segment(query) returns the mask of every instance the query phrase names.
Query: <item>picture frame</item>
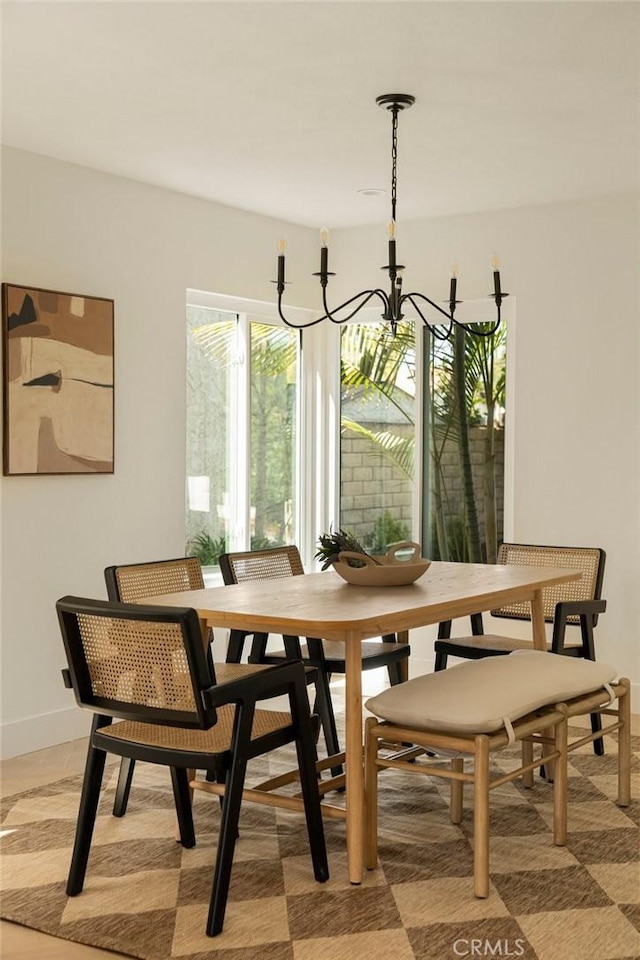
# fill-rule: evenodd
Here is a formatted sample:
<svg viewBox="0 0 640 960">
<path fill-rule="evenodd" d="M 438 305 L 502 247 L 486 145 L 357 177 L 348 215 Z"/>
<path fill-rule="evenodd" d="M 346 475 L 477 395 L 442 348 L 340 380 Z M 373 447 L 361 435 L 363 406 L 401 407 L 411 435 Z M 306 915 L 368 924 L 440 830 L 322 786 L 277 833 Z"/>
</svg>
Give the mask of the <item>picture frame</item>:
<svg viewBox="0 0 640 960">
<path fill-rule="evenodd" d="M 85 474 L 112 474 L 114 470 L 114 301 L 106 298 L 73 294 L 8 283 L 2 283 L 3 366 L 3 475 L 8 476 Z"/>
</svg>

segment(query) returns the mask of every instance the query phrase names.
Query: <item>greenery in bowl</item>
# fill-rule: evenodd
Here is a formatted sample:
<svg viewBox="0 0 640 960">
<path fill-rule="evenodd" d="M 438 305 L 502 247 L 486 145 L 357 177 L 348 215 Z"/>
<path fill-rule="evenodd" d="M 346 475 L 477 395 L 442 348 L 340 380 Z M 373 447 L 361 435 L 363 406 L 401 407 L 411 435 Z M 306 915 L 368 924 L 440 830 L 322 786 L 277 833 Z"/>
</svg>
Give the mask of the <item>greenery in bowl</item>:
<svg viewBox="0 0 640 960">
<path fill-rule="evenodd" d="M 341 551 L 349 551 L 359 553 L 365 556 L 370 556 L 355 535 L 351 532 L 342 530 L 335 531 L 331 530 L 320 535 L 318 541 L 318 550 L 315 556 L 315 560 L 322 560 L 322 570 L 326 570 L 330 566 L 339 561 L 339 555 Z M 367 565 L 363 562 L 353 559 L 348 559 L 348 565 L 356 567 L 361 567 Z M 370 557 L 377 563 L 374 557 Z"/>
</svg>

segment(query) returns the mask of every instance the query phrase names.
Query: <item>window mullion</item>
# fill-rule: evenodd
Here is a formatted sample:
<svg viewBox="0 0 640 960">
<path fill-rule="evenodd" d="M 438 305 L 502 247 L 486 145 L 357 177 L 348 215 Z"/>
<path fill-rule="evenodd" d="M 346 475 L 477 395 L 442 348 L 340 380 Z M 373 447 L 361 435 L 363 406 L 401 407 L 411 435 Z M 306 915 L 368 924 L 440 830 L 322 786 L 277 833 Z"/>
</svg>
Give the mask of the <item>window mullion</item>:
<svg viewBox="0 0 640 960">
<path fill-rule="evenodd" d="M 238 314 L 238 322 L 236 334 L 236 353 L 233 363 L 234 375 L 231 380 L 229 419 L 229 435 L 232 439 L 228 446 L 229 467 L 228 471 L 229 483 L 230 541 L 228 549 L 233 550 L 248 549 L 250 538 L 250 368 L 249 341 L 249 323 L 247 314 Z"/>
</svg>

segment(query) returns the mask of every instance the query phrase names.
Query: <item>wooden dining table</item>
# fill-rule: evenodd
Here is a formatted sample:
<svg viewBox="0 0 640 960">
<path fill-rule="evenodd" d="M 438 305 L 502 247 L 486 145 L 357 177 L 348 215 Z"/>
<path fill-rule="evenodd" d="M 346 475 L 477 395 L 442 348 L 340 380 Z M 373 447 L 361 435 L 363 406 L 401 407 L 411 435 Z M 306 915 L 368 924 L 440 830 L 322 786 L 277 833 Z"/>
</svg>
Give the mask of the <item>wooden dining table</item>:
<svg viewBox="0 0 640 960">
<path fill-rule="evenodd" d="M 157 596 L 142 602 L 195 608 L 205 633 L 208 627 L 322 638 L 327 641 L 344 642 L 346 650 L 345 698 L 346 802 L 346 830 L 349 878 L 354 885 L 362 882 L 364 814 L 365 805 L 363 764 L 362 641 L 390 633 L 400 633 L 446 620 L 451 620 L 516 602 L 531 603 L 532 643 L 536 649 L 547 649 L 541 591 L 551 586 L 580 579 L 580 571 L 560 568 L 433 562 L 423 577 L 411 585 L 379 588 L 356 586 L 346 583 L 332 570 L 275 580 L 255 581 Z"/>
</svg>

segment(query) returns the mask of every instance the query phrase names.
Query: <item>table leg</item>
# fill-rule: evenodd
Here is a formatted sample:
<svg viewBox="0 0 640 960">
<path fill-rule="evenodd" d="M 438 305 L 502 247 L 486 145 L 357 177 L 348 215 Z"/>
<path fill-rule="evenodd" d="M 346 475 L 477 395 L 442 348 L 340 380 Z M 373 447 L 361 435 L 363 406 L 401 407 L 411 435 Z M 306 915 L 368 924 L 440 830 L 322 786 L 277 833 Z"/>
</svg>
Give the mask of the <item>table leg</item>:
<svg viewBox="0 0 640 960">
<path fill-rule="evenodd" d="M 346 693 L 345 697 L 346 725 L 345 743 L 346 749 L 346 824 L 349 879 L 354 884 L 360 884 L 362 880 L 364 860 L 364 773 L 362 753 L 363 746 L 362 723 L 362 651 L 360 637 L 350 634 L 346 641 Z"/>
<path fill-rule="evenodd" d="M 535 590 L 531 602 L 531 615 L 532 625 L 533 645 L 536 650 L 547 650 L 547 643 L 543 607 L 542 590 Z"/>
</svg>

